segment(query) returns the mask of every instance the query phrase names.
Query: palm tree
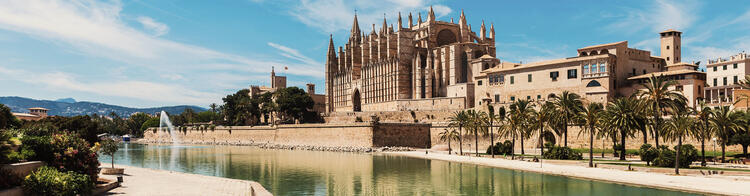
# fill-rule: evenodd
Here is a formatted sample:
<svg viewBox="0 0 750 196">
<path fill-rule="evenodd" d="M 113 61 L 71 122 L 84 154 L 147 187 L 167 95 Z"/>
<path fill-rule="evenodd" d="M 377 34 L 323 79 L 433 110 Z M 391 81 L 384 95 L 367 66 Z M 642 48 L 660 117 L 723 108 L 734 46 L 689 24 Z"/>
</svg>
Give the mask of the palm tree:
<svg viewBox="0 0 750 196">
<path fill-rule="evenodd" d="M 563 129 L 562 133 L 564 141 L 564 146 L 567 147 L 568 130 L 568 126 L 570 123 L 578 113 L 583 106 L 581 98 L 578 94 L 572 93 L 568 91 L 564 91 L 558 96 L 554 96 L 554 102 L 561 116 L 561 125 Z"/>
<path fill-rule="evenodd" d="M 519 137 L 521 144 L 521 154 L 523 155 L 525 154 L 524 149 L 524 140 L 526 137 L 524 133 L 528 131 L 528 126 L 529 120 L 533 111 L 533 109 L 530 101 L 526 100 L 520 100 L 515 102 L 510 105 L 511 114 L 516 120 L 515 126 L 521 126 L 519 127 L 513 127 L 514 131 L 518 132 Z"/>
<path fill-rule="evenodd" d="M 218 107 L 216 103 L 211 103 L 209 106 L 211 110 L 211 111 L 215 113 L 217 108 Z"/>
<path fill-rule="evenodd" d="M 668 139 L 672 141 L 677 140 L 678 144 L 676 148 L 675 167 L 675 174 L 679 175 L 679 164 L 682 142 L 682 138 L 690 135 L 695 123 L 693 119 L 689 116 L 690 114 L 690 109 L 686 107 L 682 107 L 686 109 L 676 110 L 672 116 L 667 122 L 665 132 L 665 139 Z"/>
<path fill-rule="evenodd" d="M 670 89 L 670 87 L 676 84 L 676 81 L 668 79 L 662 75 L 658 76 L 652 74 L 647 83 L 642 85 L 647 89 L 640 91 L 638 91 L 636 95 L 643 99 L 646 103 L 648 111 L 650 111 L 652 115 L 653 121 L 652 129 L 655 140 L 656 146 L 659 146 L 659 133 L 661 129 L 661 121 L 662 113 L 668 108 L 674 108 L 678 105 L 686 105 L 681 103 L 685 103 L 686 99 L 680 92 L 674 89 Z"/>
<path fill-rule="evenodd" d="M 451 140 L 458 140 L 459 136 L 459 133 L 454 129 L 444 129 L 444 131 L 440 133 L 439 134 L 440 140 L 443 141 L 447 141 L 449 154 L 452 154 L 452 150 L 450 144 Z"/>
<path fill-rule="evenodd" d="M 459 155 L 463 155 L 462 146 L 462 139 L 463 141 L 462 134 L 462 129 L 464 125 L 468 122 L 468 117 L 466 112 L 464 111 L 457 111 L 459 112 L 454 112 L 453 116 L 450 117 L 450 122 L 449 126 L 458 128 L 459 142 Z"/>
<path fill-rule="evenodd" d="M 710 139 L 713 134 L 713 126 L 709 126 L 711 122 L 710 121 L 712 112 L 711 107 L 706 106 L 705 101 L 698 102 L 700 110 L 695 111 L 696 120 L 697 125 L 692 134 L 694 138 L 695 138 L 701 142 L 701 157 L 702 155 L 701 165 L 704 166 L 706 165 L 705 154 L 705 141 Z"/>
<path fill-rule="evenodd" d="M 544 153 L 544 135 L 545 131 L 547 131 L 550 126 L 549 122 L 550 118 L 554 115 L 554 104 L 551 102 L 545 102 L 538 111 L 532 109 L 531 116 L 533 117 L 531 118 L 533 122 L 532 129 L 538 130 L 539 139 L 539 143 L 541 146 L 541 155 L 545 154 Z"/>
<path fill-rule="evenodd" d="M 597 131 L 596 130 L 600 124 L 602 119 L 602 113 L 604 112 L 602 103 L 590 103 L 580 111 L 579 117 L 580 121 L 583 126 L 583 131 L 578 134 L 588 132 L 590 136 L 589 163 L 589 167 L 593 167 L 593 155 L 594 135 Z"/>
<path fill-rule="evenodd" d="M 715 130 L 715 134 L 719 137 L 721 143 L 722 157 L 722 163 L 725 159 L 725 149 L 731 135 L 736 131 L 740 129 L 741 119 L 739 113 L 733 112 L 730 108 L 730 106 L 721 106 L 712 110 L 710 122 L 714 126 Z"/>
<path fill-rule="evenodd" d="M 607 107 L 607 112 L 610 114 L 609 123 L 619 131 L 620 141 L 621 146 L 622 144 L 622 150 L 620 154 L 620 160 L 625 160 L 625 141 L 626 137 L 632 136 L 632 132 L 638 128 L 638 112 L 637 101 L 630 97 L 625 97 L 623 98 L 619 98 L 610 103 Z"/>
<path fill-rule="evenodd" d="M 604 145 L 604 140 L 608 139 L 609 137 L 613 143 L 613 147 L 617 140 L 618 130 L 612 124 L 613 121 L 611 119 L 613 118 L 611 113 L 605 110 L 602 114 L 598 132 L 597 136 L 601 139 L 603 140 L 602 142 L 602 146 L 603 148 L 601 153 L 601 157 L 605 157 Z"/>
<path fill-rule="evenodd" d="M 479 157 L 478 142 L 478 136 L 480 132 L 485 133 L 486 133 L 486 128 L 487 115 L 485 112 L 481 111 L 469 110 L 467 113 L 468 119 L 467 128 L 471 130 L 474 134 L 475 136 L 475 155 Z"/>
<path fill-rule="evenodd" d="M 490 145 L 490 149 L 494 149 L 494 133 L 493 128 L 494 130 L 493 121 L 497 121 L 498 126 L 499 125 L 503 124 L 505 117 L 506 112 L 505 107 L 501 106 L 498 110 L 497 115 L 495 115 L 494 108 L 491 104 L 488 108 L 489 112 L 489 121 L 490 141 L 491 139 Z M 492 158 L 494 158 L 494 150 L 490 150 Z M 501 127 L 503 126 L 499 126 L 497 127 Z"/>
</svg>

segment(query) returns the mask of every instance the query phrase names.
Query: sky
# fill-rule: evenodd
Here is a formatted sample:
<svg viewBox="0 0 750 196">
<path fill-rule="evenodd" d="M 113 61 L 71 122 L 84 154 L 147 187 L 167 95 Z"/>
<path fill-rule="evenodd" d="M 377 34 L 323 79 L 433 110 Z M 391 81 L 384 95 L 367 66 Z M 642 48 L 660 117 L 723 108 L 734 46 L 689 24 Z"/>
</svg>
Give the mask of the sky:
<svg viewBox="0 0 750 196">
<path fill-rule="evenodd" d="M 324 92 L 324 63 L 330 34 L 336 46 L 341 46 L 348 38 L 355 9 L 362 31 L 369 32 L 373 23 L 381 25 L 384 15 L 389 23 L 395 23 L 397 14 L 420 13 L 426 18 L 430 5 L 434 8 L 438 20 L 449 21 L 454 18 L 456 22 L 462 9 L 466 14 L 468 22 L 477 32 L 482 21 L 495 26 L 497 55 L 502 61 L 531 62 L 575 56 L 577 48 L 593 45 L 627 40 L 630 47 L 648 50 L 655 56 L 659 55 L 659 32 L 668 29 L 682 30 L 683 60 L 687 62 L 723 57 L 750 50 L 750 4 L 743 0 L 711 1 L 631 0 L 593 1 L 531 1 L 363 0 L 163 0 L 156 1 L 135 0 L 0 0 L 0 96 L 17 96 L 50 100 L 71 97 L 79 101 L 91 101 L 134 107 L 149 107 L 186 104 L 206 107 L 212 103 L 222 104 L 221 98 L 251 85 L 269 85 L 271 68 L 275 67 L 277 74 L 287 76 L 289 86 L 303 87 L 308 83 L 316 83 L 317 92 Z"/>
</svg>

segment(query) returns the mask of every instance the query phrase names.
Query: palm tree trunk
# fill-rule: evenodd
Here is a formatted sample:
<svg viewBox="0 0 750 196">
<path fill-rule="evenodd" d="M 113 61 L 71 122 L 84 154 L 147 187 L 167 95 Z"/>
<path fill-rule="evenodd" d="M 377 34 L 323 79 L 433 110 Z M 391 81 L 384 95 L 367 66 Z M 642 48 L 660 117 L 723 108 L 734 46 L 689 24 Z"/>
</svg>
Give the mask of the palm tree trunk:
<svg viewBox="0 0 750 196">
<path fill-rule="evenodd" d="M 642 130 L 641 130 L 643 134 L 643 144 L 647 144 L 647 132 L 646 127 L 648 126 L 643 126 Z"/>
<path fill-rule="evenodd" d="M 521 147 L 520 145 L 521 149 L 521 155 L 522 155 L 526 154 L 524 152 L 524 136 L 523 132 L 521 132 L 520 137 Z M 523 157 L 522 158 L 523 160 Z"/>
<path fill-rule="evenodd" d="M 705 152 L 705 140 L 703 139 L 701 139 L 701 155 L 702 157 L 701 166 L 705 166 L 706 165 Z"/>
<path fill-rule="evenodd" d="M 682 137 L 680 136 L 678 136 L 678 144 L 676 152 L 675 163 L 675 174 L 678 175 L 679 175 L 679 169 L 680 157 L 682 141 Z"/>
<path fill-rule="evenodd" d="M 564 147 L 567 147 L 568 129 L 568 124 L 567 119 L 566 117 L 563 127 L 564 143 Z"/>
<path fill-rule="evenodd" d="M 449 155 L 452 154 L 451 149 L 450 141 L 453 139 L 449 136 L 448 141 Z"/>
<path fill-rule="evenodd" d="M 589 167 L 593 167 L 593 157 L 594 133 L 594 126 L 590 126 L 590 144 L 589 163 Z"/>
<path fill-rule="evenodd" d="M 459 155 L 463 155 L 462 146 L 462 127 L 463 126 L 459 125 L 459 152 L 460 150 Z"/>
<path fill-rule="evenodd" d="M 660 112 L 657 112 L 657 116 L 655 118 L 654 136 L 655 140 L 655 144 L 658 149 L 659 144 L 659 140 L 660 122 L 661 118 L 660 117 Z"/>
<path fill-rule="evenodd" d="M 626 160 L 625 157 L 626 148 L 625 147 L 625 133 L 626 135 L 625 131 L 621 131 L 621 145 L 622 149 L 620 155 L 620 160 Z"/>
<path fill-rule="evenodd" d="M 516 137 L 517 136 L 513 135 L 512 140 L 512 146 L 511 150 L 512 160 L 516 159 L 515 158 L 515 145 Z"/>
<path fill-rule="evenodd" d="M 541 145 L 541 149 L 540 156 L 542 156 L 543 158 L 544 152 L 544 136 L 543 138 L 544 131 L 543 126 L 540 126 L 540 129 L 539 140 L 541 144 L 540 147 Z"/>
<path fill-rule="evenodd" d="M 490 134 L 491 143 L 490 146 L 491 156 L 493 159 L 495 154 L 494 151 L 494 137 L 493 133 L 492 118 L 490 120 L 490 124 L 489 128 Z"/>
<path fill-rule="evenodd" d="M 477 127 L 474 128 L 475 138 L 475 153 L 477 157 L 479 156 L 478 145 L 478 132 L 479 128 Z"/>
<path fill-rule="evenodd" d="M 722 158 L 721 162 L 724 163 L 725 161 L 725 152 L 726 142 L 722 142 L 722 148 L 721 146 L 722 153 L 721 151 L 722 157 Z"/>
</svg>

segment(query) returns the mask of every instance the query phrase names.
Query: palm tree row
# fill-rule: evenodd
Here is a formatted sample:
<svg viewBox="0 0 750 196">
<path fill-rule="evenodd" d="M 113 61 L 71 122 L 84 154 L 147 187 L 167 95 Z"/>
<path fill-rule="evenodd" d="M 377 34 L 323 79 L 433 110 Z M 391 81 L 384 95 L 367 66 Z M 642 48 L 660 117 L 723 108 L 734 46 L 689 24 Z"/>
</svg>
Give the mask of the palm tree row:
<svg viewBox="0 0 750 196">
<path fill-rule="evenodd" d="M 489 106 L 488 112 L 471 110 L 457 112 L 450 118 L 450 126 L 455 130 L 443 132 L 440 137 L 449 141 L 455 138 L 459 143 L 459 154 L 463 154 L 462 142 L 465 134 L 473 134 L 475 141 L 475 154 L 479 156 L 478 142 L 480 135 L 489 136 L 492 149 L 496 137 L 511 139 L 513 146 L 520 140 L 521 154 L 525 154 L 524 149 L 524 140 L 537 135 L 542 154 L 544 154 L 545 135 L 556 135 L 562 142 L 562 147 L 568 147 L 568 126 L 580 126 L 582 131 L 578 134 L 587 134 L 589 142 L 589 166 L 593 167 L 593 153 L 594 137 L 611 139 L 614 145 L 619 141 L 619 160 L 625 160 L 626 139 L 640 133 L 643 137 L 643 143 L 647 144 L 650 133 L 658 148 L 660 140 L 677 142 L 677 151 L 675 172 L 679 174 L 680 147 L 685 139 L 691 137 L 701 142 L 701 162 L 705 165 L 705 141 L 715 136 L 721 144 L 723 161 L 725 157 L 725 150 L 731 136 L 744 130 L 750 129 L 750 112 L 747 116 L 741 111 L 734 111 L 728 106 L 721 106 L 713 109 L 700 102 L 696 109 L 687 106 L 687 99 L 673 87 L 676 82 L 661 76 L 652 76 L 644 86 L 645 88 L 628 97 L 619 97 L 604 105 L 582 99 L 578 94 L 565 91 L 544 102 L 532 102 L 528 100 L 517 100 L 511 103 L 506 115 L 505 107 L 494 108 Z M 750 84 L 747 80 L 742 84 Z M 490 151 L 494 158 L 494 151 Z"/>
</svg>

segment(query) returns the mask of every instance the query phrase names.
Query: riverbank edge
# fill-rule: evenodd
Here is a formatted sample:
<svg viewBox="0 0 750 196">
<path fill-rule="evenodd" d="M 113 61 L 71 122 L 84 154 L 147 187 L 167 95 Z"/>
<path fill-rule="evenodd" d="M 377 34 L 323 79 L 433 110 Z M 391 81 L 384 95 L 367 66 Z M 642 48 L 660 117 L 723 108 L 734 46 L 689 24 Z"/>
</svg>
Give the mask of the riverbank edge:
<svg viewBox="0 0 750 196">
<path fill-rule="evenodd" d="M 128 170 L 136 169 L 150 171 L 149 173 L 156 172 L 185 177 L 209 178 L 220 179 L 242 182 L 249 184 L 250 189 L 252 196 L 272 196 L 272 194 L 259 183 L 254 181 L 229 178 L 214 176 L 203 175 L 197 174 L 158 169 L 140 167 L 136 166 L 129 165 L 115 164 L 115 168 L 126 168 L 125 172 L 127 176 Z M 106 179 L 115 180 L 116 182 L 116 175 L 100 175 Z"/>
<path fill-rule="evenodd" d="M 408 152 L 384 152 L 382 154 L 402 156 L 432 160 L 436 160 L 477 165 L 505 169 L 568 177 L 572 178 L 597 181 L 632 186 L 652 188 L 691 193 L 709 195 L 750 195 L 750 187 L 743 190 L 737 187 L 746 187 L 747 181 L 742 182 L 735 180 L 716 178 L 688 176 L 683 175 L 679 176 L 645 172 L 633 171 L 624 171 L 612 169 L 592 168 L 570 165 L 562 165 L 551 163 L 542 163 L 542 167 L 539 167 L 539 163 L 523 161 L 481 157 L 451 155 L 433 152 L 426 154 L 422 151 L 412 151 Z M 616 175 L 630 175 L 632 179 L 652 179 L 642 182 L 614 177 Z M 670 178 L 667 180 L 652 180 L 654 178 Z M 699 181 L 714 181 L 710 183 L 697 182 Z M 608 175 L 601 175 L 605 173 Z"/>
<path fill-rule="evenodd" d="M 266 143 L 243 143 L 221 142 L 184 142 L 180 145 L 207 145 L 230 146 L 250 146 L 265 149 L 292 150 L 322 151 L 337 152 L 351 152 L 362 153 L 385 152 L 391 152 L 414 151 L 417 149 L 409 147 L 362 147 L 340 146 L 323 146 L 301 145 L 289 145 Z M 174 143 L 168 142 L 159 142 L 141 139 L 133 141 L 129 143 L 152 145 L 164 145 L 168 144 L 171 145 Z"/>
</svg>

